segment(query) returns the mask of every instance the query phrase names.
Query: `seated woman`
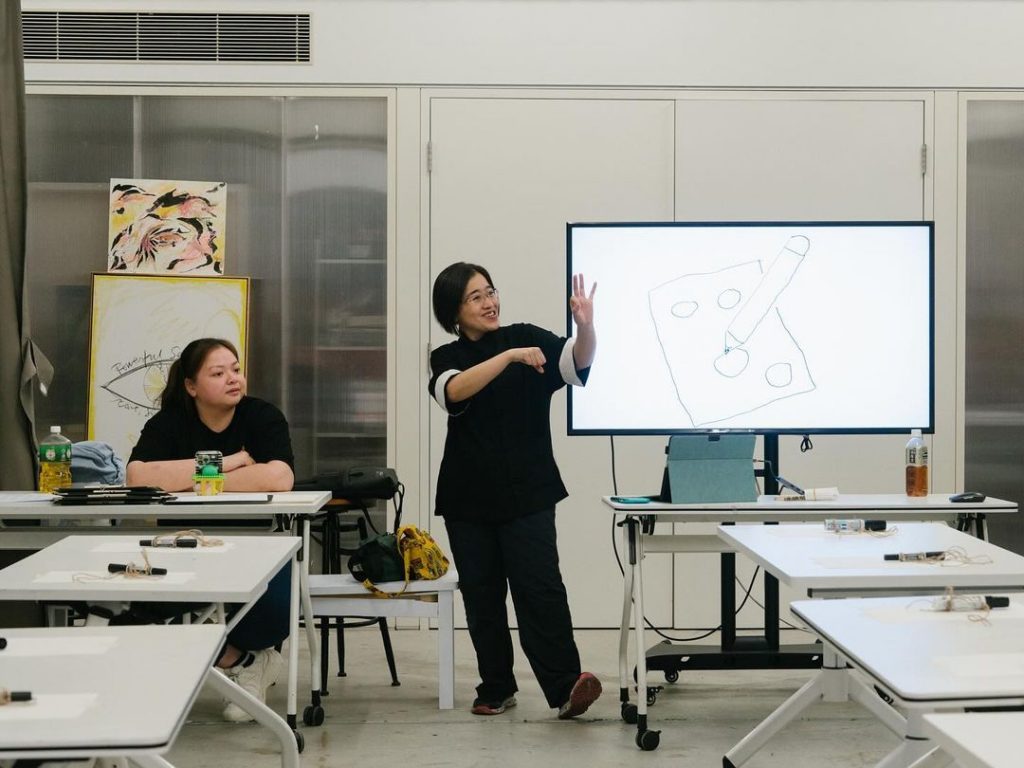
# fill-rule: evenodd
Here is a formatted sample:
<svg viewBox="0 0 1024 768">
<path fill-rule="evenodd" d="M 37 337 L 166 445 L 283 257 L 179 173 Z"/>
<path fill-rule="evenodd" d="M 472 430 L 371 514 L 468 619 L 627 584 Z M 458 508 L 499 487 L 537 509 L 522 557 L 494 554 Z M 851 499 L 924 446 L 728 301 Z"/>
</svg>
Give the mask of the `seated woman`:
<svg viewBox="0 0 1024 768">
<path fill-rule="evenodd" d="M 188 344 L 170 368 L 159 411 L 147 421 L 127 465 L 127 485 L 157 486 L 168 491 L 186 491 L 193 487 L 194 455 L 199 450 L 219 450 L 223 453 L 224 490 L 230 492 L 289 491 L 294 484 L 293 457 L 287 421 L 279 409 L 269 403 L 246 395 L 246 383 L 234 345 L 224 339 L 200 338 Z M 228 635 L 227 644 L 216 665 L 244 689 L 262 701 L 285 664 L 275 647 L 287 637 L 289 626 L 290 568 L 286 566 L 272 579 L 266 592 Z M 250 715 L 230 702 L 223 713 L 226 720 L 241 722 L 252 720 Z"/>
</svg>

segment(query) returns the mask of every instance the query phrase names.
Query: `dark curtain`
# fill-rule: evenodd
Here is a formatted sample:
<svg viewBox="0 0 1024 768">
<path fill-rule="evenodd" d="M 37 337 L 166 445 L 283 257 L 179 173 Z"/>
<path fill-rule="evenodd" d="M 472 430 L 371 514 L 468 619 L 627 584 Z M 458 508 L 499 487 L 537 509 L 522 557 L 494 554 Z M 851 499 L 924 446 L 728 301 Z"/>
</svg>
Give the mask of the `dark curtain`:
<svg viewBox="0 0 1024 768">
<path fill-rule="evenodd" d="M 25 305 L 25 255 L 27 191 L 25 135 L 25 98 L 20 1 L 0 2 L 0 489 L 28 490 L 35 487 L 35 445 L 32 406 L 36 374 L 27 326 L 28 316 Z"/>
</svg>

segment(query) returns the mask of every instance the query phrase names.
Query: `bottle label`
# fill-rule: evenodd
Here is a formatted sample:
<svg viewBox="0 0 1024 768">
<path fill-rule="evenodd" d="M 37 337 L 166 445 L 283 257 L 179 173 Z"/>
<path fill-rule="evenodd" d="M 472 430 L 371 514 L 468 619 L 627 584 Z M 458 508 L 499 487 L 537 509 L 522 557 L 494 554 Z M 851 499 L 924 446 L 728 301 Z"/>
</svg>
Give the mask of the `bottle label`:
<svg viewBox="0 0 1024 768">
<path fill-rule="evenodd" d="M 907 447 L 906 452 L 906 465 L 925 466 L 928 462 L 928 450 L 925 445 L 920 447 Z"/>
<path fill-rule="evenodd" d="M 65 444 L 40 445 L 39 456 L 41 461 L 48 462 L 70 462 L 72 445 L 69 443 Z"/>
</svg>

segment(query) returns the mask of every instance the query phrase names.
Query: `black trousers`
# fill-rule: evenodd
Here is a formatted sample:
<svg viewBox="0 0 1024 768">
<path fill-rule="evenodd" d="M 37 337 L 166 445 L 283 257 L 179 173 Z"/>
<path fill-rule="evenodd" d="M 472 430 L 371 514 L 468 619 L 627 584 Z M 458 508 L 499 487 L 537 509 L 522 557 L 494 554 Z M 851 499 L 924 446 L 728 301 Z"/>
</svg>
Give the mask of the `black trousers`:
<svg viewBox="0 0 1024 768">
<path fill-rule="evenodd" d="M 477 687 L 478 699 L 487 702 L 499 702 L 519 690 L 513 672 L 513 650 L 506 606 L 506 595 L 511 591 L 519 628 L 520 643 L 550 707 L 555 708 L 565 703 L 581 670 L 566 593 L 559 569 L 554 508 L 504 522 L 493 522 L 444 519 L 465 605 L 468 625 L 476 653 L 481 683 Z"/>
<path fill-rule="evenodd" d="M 290 626 L 291 564 L 289 561 L 269 582 L 266 591 L 227 636 L 227 643 L 243 651 L 261 650 L 279 645 L 288 637 Z"/>
<path fill-rule="evenodd" d="M 228 634 L 226 643 L 244 651 L 261 650 L 279 645 L 288 637 L 290 625 L 291 563 L 289 562 L 269 581 L 267 589 L 248 612 Z M 144 624 L 163 623 L 188 611 L 205 607 L 202 603 L 133 602 L 128 613 L 112 620 L 111 624 Z M 228 619 L 242 606 L 237 605 L 227 605 Z"/>
</svg>

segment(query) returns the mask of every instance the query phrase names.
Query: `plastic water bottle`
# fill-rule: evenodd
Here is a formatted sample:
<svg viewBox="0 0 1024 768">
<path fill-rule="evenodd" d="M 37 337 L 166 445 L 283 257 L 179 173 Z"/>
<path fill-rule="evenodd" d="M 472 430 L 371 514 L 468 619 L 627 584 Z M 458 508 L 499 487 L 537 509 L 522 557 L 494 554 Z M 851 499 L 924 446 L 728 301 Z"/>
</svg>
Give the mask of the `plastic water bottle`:
<svg viewBox="0 0 1024 768">
<path fill-rule="evenodd" d="M 928 465 L 928 449 L 922 438 L 920 429 L 913 429 L 911 437 L 906 446 L 905 452 L 906 472 L 905 478 L 907 495 L 913 497 L 920 497 L 927 496 L 929 492 Z"/>
<path fill-rule="evenodd" d="M 40 470 L 38 487 L 40 492 L 52 493 L 55 489 L 72 485 L 71 463 L 72 441 L 62 435 L 60 426 L 51 426 L 49 435 L 40 442 L 39 447 Z"/>
</svg>

